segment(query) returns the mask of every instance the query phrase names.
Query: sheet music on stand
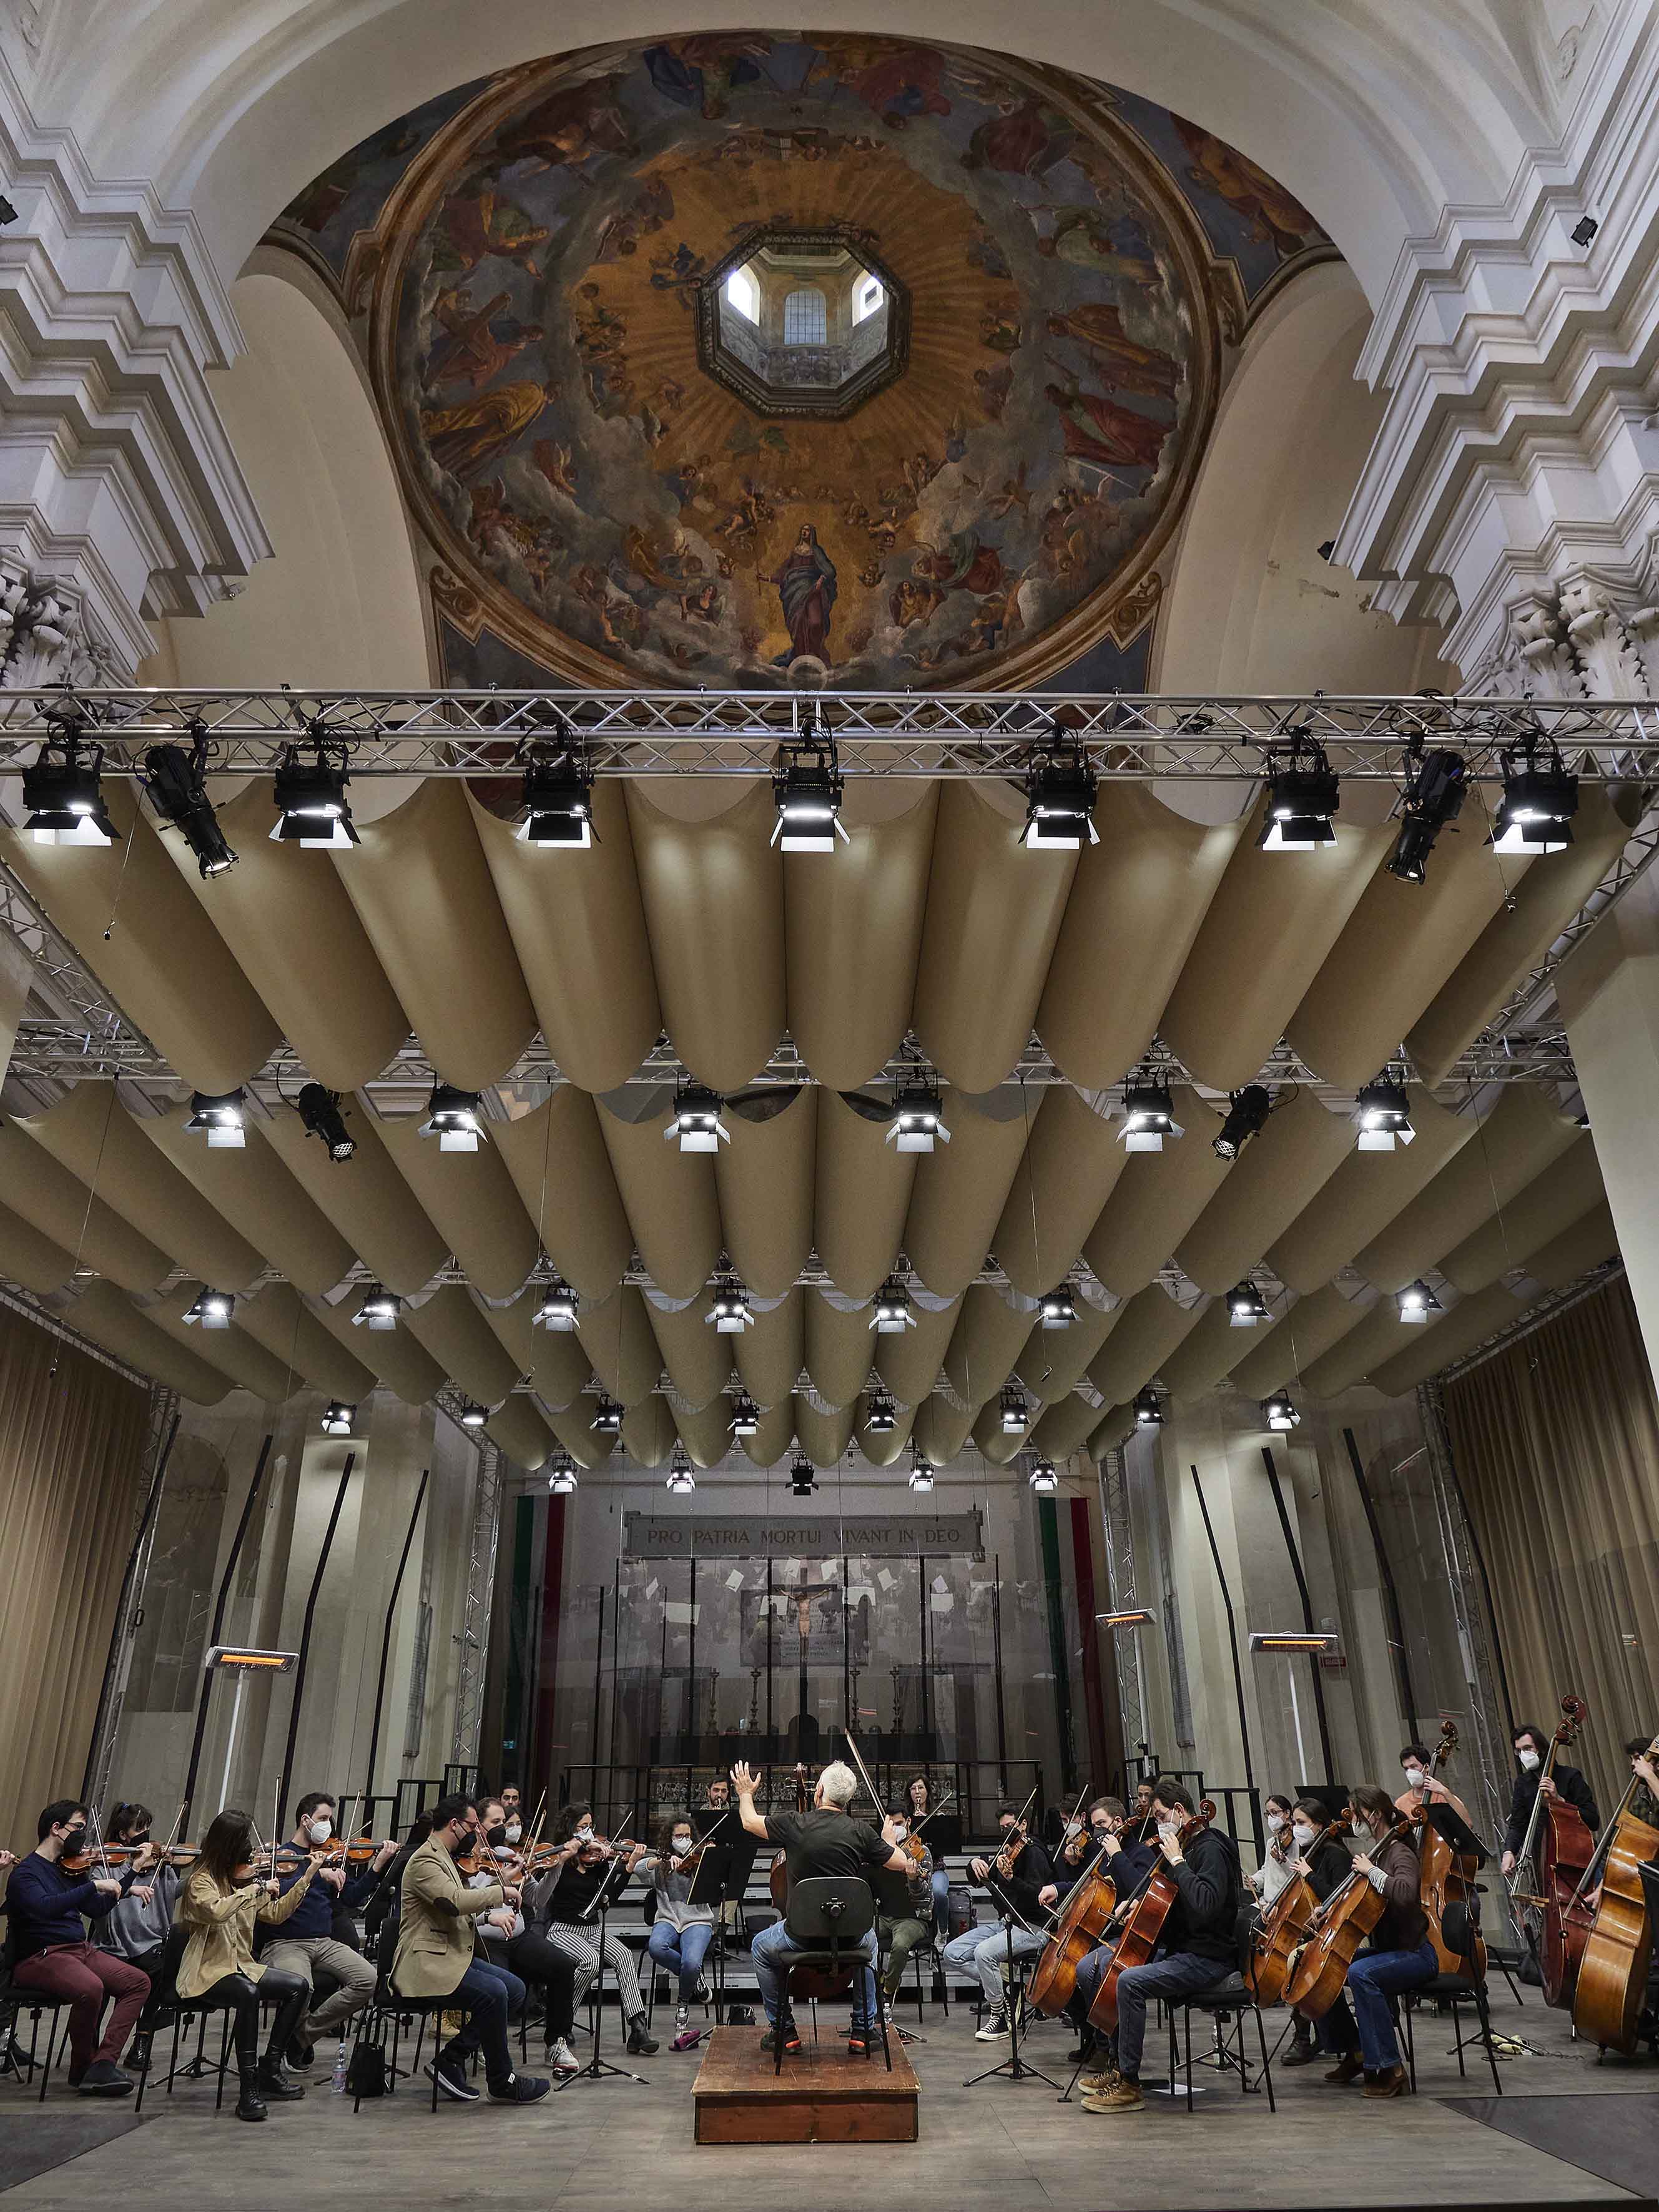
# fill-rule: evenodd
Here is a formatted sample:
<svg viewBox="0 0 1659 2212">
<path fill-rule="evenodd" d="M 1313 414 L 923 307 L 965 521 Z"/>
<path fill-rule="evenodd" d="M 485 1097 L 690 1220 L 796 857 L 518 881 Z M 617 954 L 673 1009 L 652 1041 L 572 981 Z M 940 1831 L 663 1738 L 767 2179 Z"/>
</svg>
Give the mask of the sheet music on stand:
<svg viewBox="0 0 1659 2212">
<path fill-rule="evenodd" d="M 732 1830 L 728 1840 L 704 1844 L 692 1879 L 687 1903 L 712 1911 L 717 1932 L 722 1930 L 726 1905 L 744 1898 L 760 1844 L 759 1839 L 740 1830 Z M 722 1939 L 715 1946 L 716 1977 L 715 2024 L 724 2025 L 726 2010 L 726 1944 Z"/>
</svg>

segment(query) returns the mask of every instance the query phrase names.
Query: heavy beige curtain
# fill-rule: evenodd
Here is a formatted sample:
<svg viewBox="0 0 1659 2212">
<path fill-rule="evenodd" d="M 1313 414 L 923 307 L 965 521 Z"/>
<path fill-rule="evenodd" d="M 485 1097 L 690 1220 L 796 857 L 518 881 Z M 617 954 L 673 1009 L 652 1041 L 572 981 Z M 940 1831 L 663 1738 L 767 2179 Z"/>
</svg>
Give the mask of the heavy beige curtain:
<svg viewBox="0 0 1659 2212">
<path fill-rule="evenodd" d="M 1659 1729 L 1659 1407 L 1627 1285 L 1621 1277 L 1446 1385 L 1445 1407 L 1453 1457 L 1486 1559 L 1516 1719 L 1553 1726 L 1563 1692 L 1577 1692 L 1589 1703 L 1589 1721 L 1572 1759 L 1590 1773 L 1605 1810 L 1629 1779 L 1620 1746 L 1630 1735 Z"/>
<path fill-rule="evenodd" d="M 6 1307 L 0 1306 L 0 1841 L 20 1854 L 34 1842 L 36 1816 L 44 1804 L 81 1788 L 142 1481 L 149 1401 L 146 1390 Z"/>
</svg>

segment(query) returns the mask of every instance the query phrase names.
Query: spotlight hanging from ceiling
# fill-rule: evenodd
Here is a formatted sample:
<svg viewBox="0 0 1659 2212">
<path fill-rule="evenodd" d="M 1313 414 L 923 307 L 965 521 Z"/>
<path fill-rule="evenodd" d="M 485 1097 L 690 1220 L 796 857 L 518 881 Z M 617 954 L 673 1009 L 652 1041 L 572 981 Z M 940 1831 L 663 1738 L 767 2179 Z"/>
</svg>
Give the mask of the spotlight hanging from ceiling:
<svg viewBox="0 0 1659 2212">
<path fill-rule="evenodd" d="M 319 1425 L 323 1434 L 331 1437 L 346 1437 L 351 1435 L 356 1407 L 344 1401 L 331 1401 L 324 1411 Z"/>
<path fill-rule="evenodd" d="M 1311 852 L 1335 843 L 1333 818 L 1340 806 L 1340 783 L 1322 746 L 1304 729 L 1290 732 L 1286 745 L 1268 748 L 1269 767 L 1266 818 L 1256 844 L 1267 852 Z"/>
<path fill-rule="evenodd" d="M 745 1389 L 739 1389 L 733 1395 L 730 1430 L 734 1439 L 744 1440 L 757 1433 L 760 1419 L 759 1409 Z"/>
<path fill-rule="evenodd" d="M 677 1444 L 672 1455 L 670 1470 L 664 1486 L 672 1493 L 680 1495 L 691 1494 L 696 1487 L 692 1465 L 683 1446 Z"/>
<path fill-rule="evenodd" d="M 913 1447 L 913 1462 L 908 1476 L 908 1487 L 915 1492 L 926 1495 L 933 1490 L 935 1480 L 935 1468 L 920 1449 Z"/>
<path fill-rule="evenodd" d="M 1252 1328 L 1270 1318 L 1269 1310 L 1257 1286 L 1248 1278 L 1235 1286 L 1227 1295 L 1229 1325 L 1234 1328 Z"/>
<path fill-rule="evenodd" d="M 1118 1135 L 1129 1154 L 1162 1152 L 1165 1139 L 1178 1140 L 1185 1132 L 1175 1121 L 1171 1091 L 1167 1083 L 1144 1078 L 1128 1082 L 1125 1095 L 1125 1117 Z"/>
<path fill-rule="evenodd" d="M 50 716 L 53 734 L 43 740 L 35 761 L 22 771 L 22 800 L 27 813 L 24 830 L 38 844 L 108 847 L 121 836 L 109 815 L 101 788 L 102 745 L 84 740 L 82 724 L 74 718 Z"/>
<path fill-rule="evenodd" d="M 279 818 L 270 834 L 273 842 L 295 842 L 307 849 L 346 850 L 360 843 L 344 792 L 349 779 L 346 748 L 341 741 L 330 738 L 320 722 L 311 725 L 307 739 L 286 745 L 274 775 L 274 798 Z"/>
<path fill-rule="evenodd" d="M 205 879 L 228 871 L 239 857 L 227 842 L 204 785 L 208 741 L 205 726 L 198 721 L 192 724 L 192 743 L 189 749 L 179 744 L 154 745 L 145 753 L 143 780 L 152 806 L 164 823 L 179 830 L 197 860 L 200 876 Z"/>
<path fill-rule="evenodd" d="M 1261 1085 L 1252 1084 L 1230 1094 L 1229 1109 L 1212 1145 L 1216 1155 L 1227 1162 L 1235 1160 L 1244 1147 L 1263 1127 L 1272 1109 L 1271 1093 Z"/>
<path fill-rule="evenodd" d="M 789 1472 L 791 1495 L 797 1497 L 809 1497 L 814 1494 L 817 1487 L 816 1472 L 812 1461 L 803 1454 L 797 1454 L 791 1464 Z"/>
<path fill-rule="evenodd" d="M 206 1133 L 209 1149 L 244 1149 L 246 1142 L 244 1091 L 240 1088 L 222 1095 L 192 1091 L 190 1114 L 183 1127 L 187 1133 Z"/>
<path fill-rule="evenodd" d="M 1062 1283 L 1040 1298 L 1038 1307 L 1041 1326 L 1045 1331 L 1070 1328 L 1078 1317 L 1073 1293 L 1069 1284 Z"/>
<path fill-rule="evenodd" d="M 374 1333 L 384 1333 L 396 1328 L 401 1310 L 402 1297 L 386 1290 L 379 1281 L 372 1281 L 368 1285 L 352 1321 L 354 1326 L 362 1325 Z"/>
<path fill-rule="evenodd" d="M 897 1277 L 890 1277 L 874 1299 L 870 1330 L 880 1334 L 902 1334 L 906 1328 L 919 1326 L 906 1285 Z"/>
<path fill-rule="evenodd" d="M 1032 1492 L 1039 1495 L 1051 1495 L 1057 1491 L 1059 1485 L 1058 1472 L 1053 1462 L 1045 1458 L 1038 1458 L 1030 1468 L 1028 1477 L 1029 1485 Z"/>
<path fill-rule="evenodd" d="M 1080 738 L 1055 722 L 1028 766 L 1025 779 L 1027 815 L 1018 841 L 1030 850 L 1074 851 L 1101 842 L 1091 817 L 1097 796 L 1097 776 Z"/>
<path fill-rule="evenodd" d="M 190 1325 L 198 1324 L 206 1329 L 225 1329 L 230 1326 L 235 1301 L 231 1294 L 204 1287 L 182 1317 Z"/>
<path fill-rule="evenodd" d="M 1426 861 L 1441 830 L 1457 820 L 1467 794 L 1468 765 L 1462 756 L 1443 748 L 1424 750 L 1419 744 L 1408 749 L 1406 765 L 1408 781 L 1400 807 L 1401 825 L 1393 852 L 1385 865 L 1389 872 L 1402 881 L 1419 884 L 1425 881 Z"/>
<path fill-rule="evenodd" d="M 1410 1146 L 1416 1135 L 1410 1116 L 1410 1102 L 1406 1085 L 1386 1069 L 1378 1078 L 1361 1088 L 1356 1097 L 1357 1150 L 1370 1152 L 1392 1152 L 1399 1146 Z"/>
<path fill-rule="evenodd" d="M 543 1284 L 536 1309 L 532 1316 L 532 1327 L 539 1326 L 557 1333 L 573 1333 L 577 1327 L 579 1300 L 578 1292 L 556 1273 Z"/>
<path fill-rule="evenodd" d="M 1260 1402 L 1263 1424 L 1270 1431 L 1283 1432 L 1290 1431 L 1300 1423 L 1301 1417 L 1287 1391 L 1282 1389 L 1273 1393 Z"/>
<path fill-rule="evenodd" d="M 886 1390 L 872 1389 L 868 1393 L 866 1429 L 871 1434 L 890 1434 L 896 1431 L 897 1423 L 895 1402 Z"/>
<path fill-rule="evenodd" d="M 313 1080 L 303 1085 L 295 1103 L 307 1134 L 318 1137 L 325 1145 L 331 1162 L 338 1164 L 352 1158 L 356 1149 L 355 1141 L 347 1131 L 342 1111 L 342 1095 Z"/>
<path fill-rule="evenodd" d="M 488 1410 L 482 1405 L 469 1401 L 464 1403 L 459 1410 L 459 1418 L 461 1425 L 470 1430 L 483 1430 L 488 1419 Z"/>
<path fill-rule="evenodd" d="M 840 817 L 843 788 L 834 738 L 827 720 L 813 702 L 802 738 L 780 745 L 780 763 L 772 775 L 776 819 L 770 842 L 787 854 L 826 854 L 834 852 L 836 841 L 851 843 Z"/>
<path fill-rule="evenodd" d="M 1000 1395 L 1000 1423 L 1001 1432 L 1006 1435 L 1021 1435 L 1029 1425 L 1030 1417 L 1028 1404 L 1023 1391 L 1018 1386 L 1011 1383 L 1004 1386 Z"/>
<path fill-rule="evenodd" d="M 926 1075 L 919 1075 L 896 1085 L 893 1114 L 884 1141 L 895 1145 L 899 1154 L 931 1154 L 937 1140 L 949 1145 L 950 1133 L 943 1121 L 941 1092 L 936 1079 Z"/>
<path fill-rule="evenodd" d="M 711 1154 L 716 1152 L 720 1143 L 731 1143 L 730 1132 L 720 1117 L 723 1101 L 718 1093 L 693 1082 L 678 1086 L 674 1100 L 674 1112 L 665 1132 L 665 1142 L 678 1139 L 681 1154 Z"/>
<path fill-rule="evenodd" d="M 514 833 L 516 840 L 535 846 L 586 851 L 592 846 L 592 779 L 580 740 L 574 736 L 562 717 L 555 715 L 556 736 L 522 741 L 514 757 L 524 765 L 520 801 L 521 819 Z"/>
<path fill-rule="evenodd" d="M 1567 772 L 1559 749 L 1550 746 L 1547 765 L 1539 766 L 1540 746 L 1530 734 L 1522 745 L 1503 750 L 1500 756 L 1505 786 L 1490 841 L 1495 852 L 1525 856 L 1542 855 L 1563 850 L 1573 842 L 1571 823 L 1578 806 L 1579 779 Z"/>
<path fill-rule="evenodd" d="M 1137 1428 L 1151 1428 L 1163 1425 L 1166 1419 L 1164 1397 L 1156 1385 L 1148 1383 L 1138 1392 L 1132 1403 Z"/>
<path fill-rule="evenodd" d="M 485 1138 L 483 1124 L 481 1095 L 441 1082 L 435 1082 L 431 1094 L 428 1119 L 419 1126 L 418 1133 L 424 1138 L 437 1134 L 441 1152 L 475 1153 Z"/>
<path fill-rule="evenodd" d="M 1442 1303 L 1430 1285 L 1421 1279 L 1418 1279 L 1401 1290 L 1395 1296 L 1400 1321 L 1407 1324 L 1425 1324 L 1431 1313 L 1442 1310 Z"/>
<path fill-rule="evenodd" d="M 567 1455 L 560 1455 L 550 1463 L 548 1479 L 549 1492 L 555 1495 L 568 1495 L 576 1492 L 578 1481 L 574 1464 Z"/>
<path fill-rule="evenodd" d="M 750 1308 L 749 1292 L 734 1276 L 718 1279 L 713 1289 L 709 1311 L 705 1317 L 705 1325 L 713 1324 L 720 1335 L 741 1335 L 746 1328 L 755 1325 L 756 1318 Z"/>
<path fill-rule="evenodd" d="M 600 1435 L 620 1436 L 623 1410 L 620 1404 L 601 1390 L 596 1400 L 596 1413 L 591 1426 L 592 1431 Z"/>
</svg>

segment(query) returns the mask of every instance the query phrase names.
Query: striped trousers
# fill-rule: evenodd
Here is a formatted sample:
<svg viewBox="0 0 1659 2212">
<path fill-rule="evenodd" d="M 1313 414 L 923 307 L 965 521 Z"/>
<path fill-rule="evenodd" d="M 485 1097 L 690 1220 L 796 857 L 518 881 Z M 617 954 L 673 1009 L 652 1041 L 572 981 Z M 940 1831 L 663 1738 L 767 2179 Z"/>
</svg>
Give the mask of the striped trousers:
<svg viewBox="0 0 1659 2212">
<path fill-rule="evenodd" d="M 596 1923 L 570 1923 L 553 1920 L 538 1932 L 575 1967 L 572 2006 L 580 2006 L 599 1967 Z M 617 1935 L 608 1935 L 605 1949 L 605 1967 L 618 1990 L 624 2018 L 630 2023 L 643 2015 L 645 2008 L 633 1955 Z"/>
</svg>

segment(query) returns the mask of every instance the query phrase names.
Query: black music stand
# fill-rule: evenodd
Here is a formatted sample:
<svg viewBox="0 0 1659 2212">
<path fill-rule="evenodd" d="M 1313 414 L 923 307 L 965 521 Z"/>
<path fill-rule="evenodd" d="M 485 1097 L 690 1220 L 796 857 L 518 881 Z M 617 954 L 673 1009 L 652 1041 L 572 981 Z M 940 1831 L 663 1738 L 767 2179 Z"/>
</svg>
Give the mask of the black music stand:
<svg viewBox="0 0 1659 2212">
<path fill-rule="evenodd" d="M 911 1896 L 908 1874 L 885 1868 L 873 1871 L 872 1884 L 875 1894 L 878 1916 L 895 1923 L 902 1918 L 921 1918 L 932 1939 L 932 1901 L 930 1891 L 925 1916 L 917 1911 Z M 924 2043 L 928 2039 L 919 2033 L 908 2032 L 899 2024 L 896 2008 L 891 2027 L 902 2044 Z M 885 2004 L 878 1978 L 877 2003 Z"/>
<path fill-rule="evenodd" d="M 1036 2079 L 1058 2093 L 1060 2086 L 1047 2075 L 1024 2062 L 1021 2051 L 1023 2032 L 1020 2024 L 1023 1992 L 1017 1977 L 1017 1963 L 1012 1945 L 1016 1915 L 1005 1902 L 1001 1916 L 1006 1949 L 1007 2009 L 1011 2047 L 1009 2058 L 963 2082 L 964 2088 L 1003 2075 L 1014 2082 Z"/>
<path fill-rule="evenodd" d="M 629 1875 L 625 1862 L 618 1858 L 606 1869 L 586 1910 L 578 1916 L 578 1923 L 592 1922 L 597 1917 L 599 1926 L 596 1973 L 589 1993 L 594 2005 L 592 2056 L 576 2075 L 568 2075 L 558 2083 L 556 2094 L 569 2087 L 574 2081 L 617 2076 L 648 2086 L 647 2078 L 623 2067 L 603 2060 L 600 2055 L 603 2018 L 603 1990 L 609 1905 L 625 1885 Z"/>
<path fill-rule="evenodd" d="M 728 1902 L 744 1898 L 760 1841 L 738 1831 L 729 1842 L 704 1844 L 695 1871 L 687 1902 L 713 1910 L 716 1930 L 714 2014 L 717 2026 L 726 2024 L 726 1908 Z"/>
</svg>

